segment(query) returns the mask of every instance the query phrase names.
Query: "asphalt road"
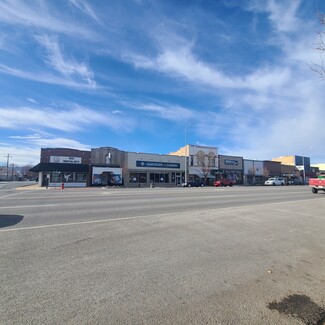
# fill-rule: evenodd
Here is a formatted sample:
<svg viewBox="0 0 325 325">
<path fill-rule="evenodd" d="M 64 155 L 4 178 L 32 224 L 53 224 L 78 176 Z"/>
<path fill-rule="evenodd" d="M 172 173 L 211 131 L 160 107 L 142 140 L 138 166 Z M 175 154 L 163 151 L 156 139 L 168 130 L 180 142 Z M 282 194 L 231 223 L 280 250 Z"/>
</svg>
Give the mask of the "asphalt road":
<svg viewBox="0 0 325 325">
<path fill-rule="evenodd" d="M 271 307 L 287 297 L 302 295 L 314 304 L 320 315 L 325 308 L 325 193 L 313 194 L 307 186 L 263 187 L 144 189 L 55 189 L 47 190 L 0 188 L 0 324 L 209 324 L 303 324 L 309 316 L 304 318 L 297 313 L 286 313 Z"/>
</svg>

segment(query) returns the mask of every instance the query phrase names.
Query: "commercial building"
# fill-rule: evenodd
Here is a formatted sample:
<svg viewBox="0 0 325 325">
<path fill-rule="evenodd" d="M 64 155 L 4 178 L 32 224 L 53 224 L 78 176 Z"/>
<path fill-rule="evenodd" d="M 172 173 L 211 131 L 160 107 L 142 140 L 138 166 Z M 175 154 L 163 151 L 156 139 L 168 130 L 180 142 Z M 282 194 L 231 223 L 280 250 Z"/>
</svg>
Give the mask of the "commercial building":
<svg viewBox="0 0 325 325">
<path fill-rule="evenodd" d="M 270 161 L 252 160 L 237 156 L 219 155 L 217 147 L 203 146 L 189 144 L 170 154 L 161 154 L 129 152 L 112 147 L 104 147 L 94 148 L 90 151 L 65 148 L 42 148 L 39 164 L 30 169 L 30 171 L 37 172 L 40 186 L 61 186 L 63 182 L 66 187 L 105 186 L 124 185 L 128 187 L 138 187 L 161 186 L 165 187 L 178 186 L 187 181 L 200 181 L 208 185 L 212 185 L 215 179 L 225 178 L 233 181 L 237 184 L 244 184 L 248 185 L 263 184 L 266 179 L 270 177 L 282 176 L 288 179 L 299 178 L 303 181 L 319 172 L 319 168 L 310 168 L 310 157 L 288 156 L 274 158 Z"/>
<path fill-rule="evenodd" d="M 302 179 L 303 183 L 307 183 L 309 178 L 313 176 L 313 174 L 311 170 L 310 161 L 310 157 L 292 155 L 290 156 L 282 156 L 275 158 L 272 159 L 272 161 L 276 161 L 281 162 L 282 165 L 286 165 L 293 166 L 297 167 L 300 172 L 300 176 Z"/>
<path fill-rule="evenodd" d="M 265 168 L 264 167 L 264 162 L 265 161 L 244 159 L 244 169 L 243 167 L 244 175 L 244 179 L 243 183 L 246 185 L 253 185 L 264 184 L 265 178 L 267 178 L 267 176 L 265 176 L 266 172 Z"/>
<path fill-rule="evenodd" d="M 161 187 L 177 186 L 184 182 L 184 163 L 185 165 L 184 157 L 172 155 L 166 155 L 142 153 L 128 152 L 127 154 L 126 166 L 125 185 L 130 187 L 153 186 L 159 185 Z"/>
<path fill-rule="evenodd" d="M 218 151 L 217 147 L 201 146 L 188 144 L 175 152 L 171 152 L 169 155 L 181 156 L 184 161 L 185 173 L 185 177 L 184 181 L 192 181 L 199 180 L 203 182 L 207 185 L 211 185 L 215 177 L 215 173 L 218 169 Z"/>
<path fill-rule="evenodd" d="M 243 184 L 243 157 L 224 155 L 219 155 L 218 158 L 218 167 L 219 167 L 215 174 L 215 176 L 217 180 L 223 178 L 228 179 L 232 181 L 237 184 Z"/>
<path fill-rule="evenodd" d="M 317 168 L 318 168 L 320 174 L 321 173 L 325 173 L 325 163 L 323 164 L 312 164 L 312 167 Z"/>
<path fill-rule="evenodd" d="M 91 175 L 91 179 L 90 184 L 93 186 L 104 186 L 125 185 L 125 174 L 127 169 L 126 160 L 126 152 L 112 147 L 102 147 L 98 148 L 91 148 L 91 169 L 90 173 Z"/>
<path fill-rule="evenodd" d="M 84 187 L 89 185 L 89 175 L 90 157 L 91 159 L 90 151 L 86 151 L 66 148 L 42 148 L 41 150 L 40 163 L 32 168 L 31 167 L 30 171 L 38 173 L 38 181 L 40 186 L 60 187 L 64 183 L 66 187 Z"/>
</svg>

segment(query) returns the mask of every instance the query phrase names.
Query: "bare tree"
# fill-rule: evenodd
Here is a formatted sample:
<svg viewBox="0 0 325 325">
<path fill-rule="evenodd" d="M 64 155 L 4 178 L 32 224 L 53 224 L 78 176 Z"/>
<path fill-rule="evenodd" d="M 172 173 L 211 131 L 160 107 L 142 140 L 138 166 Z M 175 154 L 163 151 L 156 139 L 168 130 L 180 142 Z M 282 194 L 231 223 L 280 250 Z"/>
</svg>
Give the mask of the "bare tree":
<svg viewBox="0 0 325 325">
<path fill-rule="evenodd" d="M 270 172 L 265 166 L 263 169 L 263 176 L 266 178 L 268 178 L 270 174 Z"/>
<path fill-rule="evenodd" d="M 247 180 L 249 184 L 254 185 L 255 183 L 256 168 L 255 167 L 251 167 L 248 171 L 248 173 Z"/>
<path fill-rule="evenodd" d="M 206 154 L 205 155 L 203 151 L 199 151 L 197 154 L 197 166 L 198 168 L 196 170 L 204 180 L 204 185 L 209 185 L 208 182 L 209 177 L 214 176 L 213 172 L 216 168 L 215 164 L 216 160 L 216 155 L 212 153 Z"/>
<path fill-rule="evenodd" d="M 207 181 L 209 175 L 211 174 L 212 166 L 208 166 L 210 165 L 206 166 L 202 166 L 202 170 L 201 172 L 203 176 L 204 180 L 204 184 L 207 185 L 208 182 Z"/>
<path fill-rule="evenodd" d="M 29 179 L 33 179 L 37 178 L 37 174 L 38 173 L 32 172 L 29 170 L 34 166 L 30 165 L 25 165 L 24 167 L 23 165 L 20 169 L 21 172 L 23 177 Z"/>
<path fill-rule="evenodd" d="M 318 63 L 314 63 L 310 65 L 311 70 L 317 73 L 321 78 L 321 79 L 325 79 L 325 64 L 324 60 L 325 48 L 325 32 L 323 31 L 322 31 L 318 33 L 318 38 L 315 49 L 320 55 L 320 62 Z M 319 12 L 318 15 L 318 19 L 320 23 L 324 28 L 325 26 L 325 14 Z"/>
</svg>

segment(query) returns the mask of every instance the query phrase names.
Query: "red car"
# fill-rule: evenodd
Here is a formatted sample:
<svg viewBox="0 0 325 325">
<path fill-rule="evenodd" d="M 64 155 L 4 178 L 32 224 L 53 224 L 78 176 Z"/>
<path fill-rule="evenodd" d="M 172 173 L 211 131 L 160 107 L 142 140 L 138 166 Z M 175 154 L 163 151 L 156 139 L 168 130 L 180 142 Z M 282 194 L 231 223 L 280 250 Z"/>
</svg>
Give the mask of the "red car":
<svg viewBox="0 0 325 325">
<path fill-rule="evenodd" d="M 214 186 L 219 187 L 223 187 L 230 186 L 230 187 L 234 185 L 234 184 L 231 180 L 225 179 L 220 179 L 222 180 L 217 180 L 214 182 Z"/>
</svg>

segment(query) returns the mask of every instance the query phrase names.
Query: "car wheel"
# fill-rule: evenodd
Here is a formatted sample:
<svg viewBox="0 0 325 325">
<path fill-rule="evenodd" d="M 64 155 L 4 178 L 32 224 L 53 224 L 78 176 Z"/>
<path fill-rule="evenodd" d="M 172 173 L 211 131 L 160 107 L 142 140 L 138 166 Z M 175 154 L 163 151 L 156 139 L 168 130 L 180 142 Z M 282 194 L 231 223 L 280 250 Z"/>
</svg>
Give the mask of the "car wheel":
<svg viewBox="0 0 325 325">
<path fill-rule="evenodd" d="M 273 187 L 274 186 L 277 184 L 273 183 Z"/>
<path fill-rule="evenodd" d="M 318 189 L 314 188 L 312 188 L 312 193 L 317 194 L 318 193 Z"/>
</svg>

